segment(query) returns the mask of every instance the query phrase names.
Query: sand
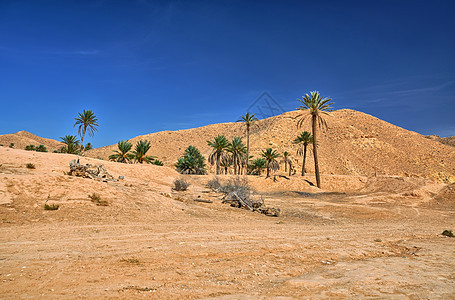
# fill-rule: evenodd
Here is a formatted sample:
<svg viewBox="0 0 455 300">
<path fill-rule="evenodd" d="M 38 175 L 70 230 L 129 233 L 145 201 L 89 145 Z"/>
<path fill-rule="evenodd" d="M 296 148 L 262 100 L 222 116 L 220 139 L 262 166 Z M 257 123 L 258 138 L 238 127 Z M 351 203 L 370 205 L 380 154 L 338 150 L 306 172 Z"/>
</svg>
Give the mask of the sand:
<svg viewBox="0 0 455 300">
<path fill-rule="evenodd" d="M 271 178 L 247 176 L 251 186 L 263 195 L 266 205 L 281 208 L 281 217 L 275 218 L 231 207 L 220 202 L 221 195 L 209 190 L 203 185 L 214 176 L 184 176 L 192 184 L 187 192 L 172 191 L 173 180 L 182 177 L 171 168 L 148 165 L 128 165 L 83 157 L 80 162 L 102 164 L 116 178 L 121 175 L 126 179 L 115 182 L 102 182 L 65 175 L 73 155 L 35 152 L 0 147 L 0 296 L 5 299 L 94 298 L 133 299 L 146 297 L 156 299 L 227 299 L 383 298 L 406 299 L 434 298 L 453 299 L 455 294 L 455 239 L 440 235 L 446 229 L 455 230 L 455 187 L 432 179 L 382 175 L 376 176 L 322 173 L 323 191 L 309 185 L 315 181 L 311 174 L 305 177 L 293 176 L 288 180 L 280 177 L 276 183 Z M 108 206 L 98 206 L 87 196 L 95 191 Z M 43 208 L 45 201 L 60 205 L 59 210 L 49 211 Z M 196 197 L 214 201 L 210 203 L 193 202 Z M 34 163 L 35 169 L 26 168 L 25 163 Z M 233 176 L 220 176 L 221 182 Z"/>
</svg>

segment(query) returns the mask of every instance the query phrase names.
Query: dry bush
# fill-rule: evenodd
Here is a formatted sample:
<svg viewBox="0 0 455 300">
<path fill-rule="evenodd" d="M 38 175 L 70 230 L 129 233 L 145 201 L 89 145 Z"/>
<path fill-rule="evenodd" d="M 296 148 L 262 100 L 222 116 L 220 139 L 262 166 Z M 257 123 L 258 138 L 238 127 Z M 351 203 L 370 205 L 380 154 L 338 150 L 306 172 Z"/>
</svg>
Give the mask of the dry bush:
<svg viewBox="0 0 455 300">
<path fill-rule="evenodd" d="M 221 190 L 222 186 L 220 182 L 218 177 L 215 176 L 215 177 L 207 182 L 206 187 L 214 191 L 218 191 L 217 192 Z"/>
<path fill-rule="evenodd" d="M 228 197 L 234 193 L 241 198 L 245 200 L 249 200 L 251 195 L 252 191 L 248 183 L 248 181 L 246 177 L 236 177 L 228 180 L 228 182 L 220 187 L 219 191 L 225 193 Z"/>
<path fill-rule="evenodd" d="M 26 166 L 26 168 L 31 169 L 35 169 L 35 165 L 32 163 L 27 163 Z"/>
<path fill-rule="evenodd" d="M 91 199 L 91 201 L 94 203 L 98 206 L 107 206 L 108 204 L 109 203 L 105 200 L 101 200 L 101 196 L 95 192 L 90 195 L 87 196 Z"/>
<path fill-rule="evenodd" d="M 187 189 L 190 185 L 184 178 L 179 178 L 174 180 L 174 188 L 172 188 L 176 191 L 186 191 Z"/>
</svg>

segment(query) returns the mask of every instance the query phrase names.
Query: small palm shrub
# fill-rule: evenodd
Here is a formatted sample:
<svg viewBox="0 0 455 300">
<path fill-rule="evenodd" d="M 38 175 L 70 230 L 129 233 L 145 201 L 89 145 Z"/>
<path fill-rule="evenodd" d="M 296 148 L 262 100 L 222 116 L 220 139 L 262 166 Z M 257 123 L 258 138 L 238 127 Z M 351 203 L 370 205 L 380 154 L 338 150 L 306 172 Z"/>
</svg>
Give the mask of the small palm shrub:
<svg viewBox="0 0 455 300">
<path fill-rule="evenodd" d="M 173 189 L 177 191 L 186 191 L 187 189 L 190 185 L 184 178 L 179 178 L 174 180 L 174 187 Z"/>
<path fill-rule="evenodd" d="M 31 169 L 35 169 L 35 165 L 32 163 L 27 163 L 26 166 L 26 168 Z"/>
<path fill-rule="evenodd" d="M 250 174 L 255 175 L 261 175 L 262 171 L 267 168 L 267 161 L 263 158 L 257 158 L 251 162 L 249 166 L 250 171 L 249 169 Z"/>
<path fill-rule="evenodd" d="M 121 140 L 117 143 L 118 150 L 114 150 L 114 154 L 113 154 L 109 156 L 109 160 L 110 160 L 123 163 L 130 163 L 134 159 L 134 155 L 130 152 L 132 145 L 130 142 Z"/>
<path fill-rule="evenodd" d="M 178 172 L 182 174 L 190 174 L 203 175 L 207 173 L 206 169 L 205 158 L 196 147 L 190 145 L 184 152 L 183 156 L 179 158 L 175 166 Z"/>
<path fill-rule="evenodd" d="M 148 163 L 152 163 L 155 159 L 157 157 L 151 156 L 147 156 L 146 154 L 151 147 L 150 142 L 151 141 L 146 141 L 140 140 L 135 146 L 135 151 L 131 151 L 135 161 L 142 164 L 144 162 Z"/>
<path fill-rule="evenodd" d="M 86 151 L 94 149 L 93 148 L 92 144 L 90 142 L 88 143 L 87 143 L 84 149 Z"/>
<path fill-rule="evenodd" d="M 32 144 L 28 145 L 25 147 L 25 150 L 30 151 L 35 151 L 36 150 L 34 145 Z"/>
<path fill-rule="evenodd" d="M 45 146 L 41 144 L 40 146 L 35 149 L 37 152 L 48 152 L 47 148 Z"/>
<path fill-rule="evenodd" d="M 46 210 L 57 210 L 59 209 L 59 205 L 57 204 L 49 204 L 45 203 L 44 208 Z"/>
<path fill-rule="evenodd" d="M 152 163 L 153 165 L 164 166 L 164 163 L 161 161 L 157 159 L 156 159 L 155 160 L 154 159 Z"/>
<path fill-rule="evenodd" d="M 67 135 L 65 136 L 60 138 L 65 145 L 66 146 L 61 147 L 59 150 L 60 153 L 77 154 L 81 151 L 80 150 L 79 144 L 78 146 L 79 141 L 76 136 L 72 135 Z"/>
<path fill-rule="evenodd" d="M 455 236 L 451 230 L 444 230 L 442 233 L 442 235 L 450 237 L 455 237 Z"/>
<path fill-rule="evenodd" d="M 10 143 L 9 148 L 14 148 L 15 143 L 14 145 L 14 143 Z"/>
</svg>

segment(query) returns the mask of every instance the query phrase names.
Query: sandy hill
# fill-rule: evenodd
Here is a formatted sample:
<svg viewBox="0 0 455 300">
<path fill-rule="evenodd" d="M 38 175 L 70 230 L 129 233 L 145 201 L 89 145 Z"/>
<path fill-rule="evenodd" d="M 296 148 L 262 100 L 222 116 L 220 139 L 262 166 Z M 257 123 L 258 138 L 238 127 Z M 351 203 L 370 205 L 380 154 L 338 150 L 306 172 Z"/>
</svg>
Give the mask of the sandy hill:
<svg viewBox="0 0 455 300">
<path fill-rule="evenodd" d="M 357 175 L 372 176 L 375 172 L 379 175 L 393 175 L 438 178 L 445 180 L 455 180 L 455 152 L 453 147 L 445 145 L 414 132 L 406 130 L 367 114 L 349 109 L 333 111 L 332 116 L 327 118 L 329 128 L 319 134 L 320 146 L 319 154 L 322 174 Z M 219 134 L 223 134 L 230 139 L 236 136 L 245 137 L 245 128 L 243 123 L 222 123 L 186 130 L 157 132 L 132 138 L 130 141 L 134 143 L 142 139 L 151 140 L 152 147 L 149 153 L 156 156 L 170 166 L 181 156 L 185 148 L 190 145 L 197 146 L 206 157 L 210 154 L 210 149 L 205 141 L 214 137 Z M 301 129 L 296 128 L 298 111 L 291 111 L 284 114 L 259 121 L 252 131 L 250 139 L 252 154 L 257 157 L 264 148 L 271 147 L 281 152 L 287 151 L 292 153 L 296 164 L 300 165 L 302 161 L 301 157 L 296 156 L 297 145 L 292 144 L 293 139 L 303 130 L 311 131 L 309 122 Z M 116 144 L 88 151 L 88 156 L 106 159 L 116 148 Z M 312 153 L 310 152 L 307 166 L 307 170 L 311 173 L 313 169 Z"/>
<path fill-rule="evenodd" d="M 442 138 L 437 135 L 428 135 L 430 136 L 426 136 L 426 138 L 437 141 L 443 144 L 455 147 L 455 136 L 448 137 L 444 137 Z"/>
<path fill-rule="evenodd" d="M 376 298 L 434 298 L 451 299 L 455 292 L 453 281 L 455 262 L 453 258 L 453 239 L 442 235 L 443 230 L 455 228 L 454 185 L 436 183 L 432 179 L 386 176 L 322 175 L 323 191 L 311 186 L 314 176 L 291 176 L 289 180 L 280 177 L 277 182 L 264 176 L 248 176 L 248 183 L 264 196 L 265 205 L 281 209 L 280 217 L 275 218 L 223 204 L 221 194 L 208 190 L 203 184 L 213 176 L 184 176 L 191 184 L 187 191 L 172 191 L 173 180 L 182 176 L 171 168 L 152 165 L 124 164 L 82 157 L 81 163 L 102 164 L 115 177 L 121 180 L 104 182 L 67 175 L 69 162 L 78 156 L 58 153 L 43 153 L 0 147 L 0 293 L 5 299 L 26 298 L 37 299 L 74 298 L 84 294 L 96 299 L 265 299 L 276 296 L 282 299 L 327 298 L 363 298 L 367 295 Z M 58 205 L 58 210 L 44 210 L 44 204 Z M 344 138 L 347 147 L 359 138 Z M 269 143 L 257 135 L 255 143 Z M 234 176 L 220 176 L 220 180 L 225 181 Z M 337 127 L 334 121 L 330 129 L 335 132 Z M 35 168 L 26 167 L 27 162 L 34 164 Z M 330 140 L 324 139 L 325 145 L 332 145 Z M 210 200 L 204 204 L 193 200 Z M 100 195 L 97 201 L 93 193 Z"/>
<path fill-rule="evenodd" d="M 62 146 L 62 143 L 52 139 L 43 138 L 26 131 L 21 131 L 11 134 L 0 135 L 0 144 L 8 147 L 12 143 L 14 143 L 14 148 L 19 149 L 24 149 L 26 146 L 31 144 L 35 146 L 44 145 L 50 153 L 51 152 L 59 148 Z"/>
</svg>

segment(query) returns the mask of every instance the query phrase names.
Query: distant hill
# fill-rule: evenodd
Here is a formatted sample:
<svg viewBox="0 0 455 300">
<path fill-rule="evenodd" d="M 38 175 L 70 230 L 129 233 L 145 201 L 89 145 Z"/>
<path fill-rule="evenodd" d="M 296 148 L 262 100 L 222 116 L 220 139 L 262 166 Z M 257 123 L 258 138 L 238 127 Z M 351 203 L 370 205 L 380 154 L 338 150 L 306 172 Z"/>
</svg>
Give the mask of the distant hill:
<svg viewBox="0 0 455 300">
<path fill-rule="evenodd" d="M 49 152 L 51 152 L 59 148 L 63 145 L 62 143 L 52 139 L 43 138 L 26 131 L 20 131 L 15 133 L 11 134 L 0 135 L 0 145 L 7 147 L 12 143 L 14 143 L 14 148 L 19 149 L 24 149 L 28 145 L 32 144 L 37 147 L 42 144 L 46 147 Z"/>
<path fill-rule="evenodd" d="M 321 172 L 327 174 L 363 175 L 372 176 L 375 172 L 379 175 L 393 175 L 444 178 L 452 176 L 455 180 L 455 152 L 453 148 L 414 132 L 406 130 L 367 114 L 348 109 L 334 111 L 327 119 L 329 129 L 319 135 L 320 146 L 319 153 Z M 238 136 L 243 137 L 246 144 L 244 123 L 220 123 L 192 129 L 185 130 L 157 132 L 132 138 L 130 142 L 135 143 L 140 140 L 150 140 L 152 145 L 149 155 L 155 155 L 167 165 L 172 166 L 183 152 L 185 148 L 191 145 L 197 146 L 206 157 L 211 153 L 206 141 L 220 134 L 224 134 L 229 139 Z M 250 140 L 252 155 L 259 157 L 261 150 L 271 147 L 282 153 L 286 151 L 290 152 L 294 158 L 296 164 L 300 165 L 302 161 L 301 157 L 296 156 L 297 145 L 291 144 L 295 137 L 304 130 L 311 131 L 309 122 L 301 129 L 296 128 L 298 111 L 291 111 L 281 115 L 258 121 L 256 126 L 252 130 Z M 88 151 L 87 156 L 95 157 L 106 159 L 117 148 L 116 144 Z M 311 151 L 307 160 L 307 170 L 311 173 L 314 167 Z"/>
<path fill-rule="evenodd" d="M 446 145 L 448 145 L 454 147 L 455 147 L 455 136 L 449 137 L 444 137 L 442 138 L 436 135 L 429 135 L 431 136 L 426 136 L 426 138 L 434 140 Z"/>
</svg>

